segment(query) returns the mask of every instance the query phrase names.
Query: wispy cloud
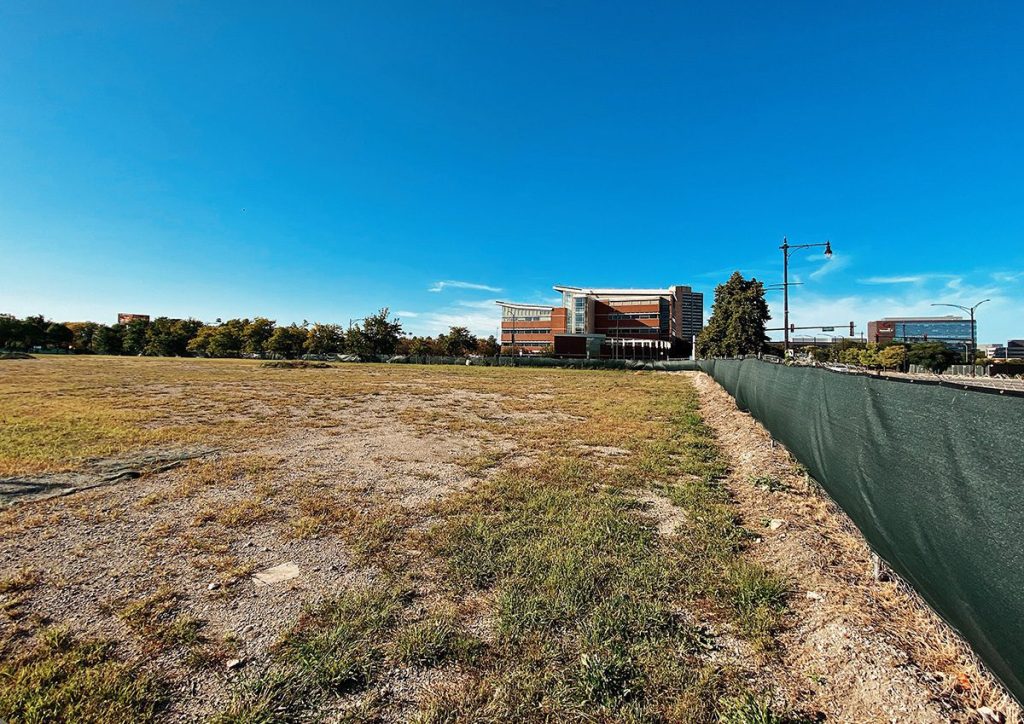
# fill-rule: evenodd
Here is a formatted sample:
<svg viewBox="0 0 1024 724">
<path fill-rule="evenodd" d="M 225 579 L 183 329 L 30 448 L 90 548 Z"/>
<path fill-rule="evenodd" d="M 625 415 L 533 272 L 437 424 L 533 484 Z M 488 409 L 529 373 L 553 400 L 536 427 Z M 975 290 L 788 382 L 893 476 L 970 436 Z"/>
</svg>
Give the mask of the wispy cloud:
<svg viewBox="0 0 1024 724">
<path fill-rule="evenodd" d="M 860 283 L 877 285 L 886 284 L 915 284 L 924 282 L 928 278 L 927 275 L 903 275 L 901 276 L 882 276 L 870 277 L 858 280 Z"/>
<path fill-rule="evenodd" d="M 496 293 L 502 291 L 502 289 L 484 284 L 472 282 L 453 280 L 436 281 L 433 286 L 427 290 L 431 292 L 441 292 L 448 288 L 475 290 L 492 292 Z"/>
<path fill-rule="evenodd" d="M 399 310 L 395 312 L 396 316 L 400 318 L 415 318 L 419 316 L 419 313 L 417 312 L 403 310 Z"/>
<path fill-rule="evenodd" d="M 850 262 L 850 257 L 845 255 L 833 254 L 832 258 L 825 258 L 820 267 L 809 275 L 809 279 L 816 280 L 834 272 L 842 269 L 848 266 Z"/>
<path fill-rule="evenodd" d="M 493 310 L 497 308 L 495 305 L 497 300 L 493 299 L 488 299 L 486 300 L 459 300 L 455 303 L 459 306 L 475 309 L 480 309 Z"/>
</svg>

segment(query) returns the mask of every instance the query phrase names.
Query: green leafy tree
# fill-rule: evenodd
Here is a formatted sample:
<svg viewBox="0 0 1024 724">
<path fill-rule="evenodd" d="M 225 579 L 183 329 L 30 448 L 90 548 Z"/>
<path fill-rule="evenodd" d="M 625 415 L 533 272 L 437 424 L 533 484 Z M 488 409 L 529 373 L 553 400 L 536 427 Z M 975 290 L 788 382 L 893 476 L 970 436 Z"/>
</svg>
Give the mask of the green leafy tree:
<svg viewBox="0 0 1024 724">
<path fill-rule="evenodd" d="M 762 283 L 754 279 L 746 280 L 737 270 L 726 283 L 716 287 L 712 314 L 707 325 L 697 338 L 698 354 L 703 357 L 729 357 L 757 354 L 765 349 L 767 341 L 765 332 L 766 322 L 770 317 Z"/>
<path fill-rule="evenodd" d="M 71 348 L 74 338 L 72 330 L 65 325 L 60 323 L 53 322 L 47 325 L 45 333 L 45 341 L 48 347 L 68 350 L 67 349 Z"/>
<path fill-rule="evenodd" d="M 282 326 L 276 327 L 266 344 L 267 351 L 289 358 L 301 356 L 307 337 L 307 330 L 302 326 L 293 324 L 286 327 Z"/>
<path fill-rule="evenodd" d="M 148 320 L 134 319 L 123 326 L 125 327 L 122 336 L 122 346 L 124 354 L 131 355 L 139 355 L 144 353 L 147 343 L 147 335 L 149 324 Z"/>
<path fill-rule="evenodd" d="M 251 354 L 261 354 L 267 350 L 267 344 L 275 329 L 275 321 L 258 316 L 251 321 L 241 320 L 244 324 L 242 335 L 242 351 Z"/>
<path fill-rule="evenodd" d="M 188 351 L 188 344 L 203 325 L 198 320 L 190 319 L 185 320 L 162 317 L 158 317 L 150 323 L 146 333 L 146 345 L 144 349 L 144 354 L 152 356 L 184 356 Z"/>
<path fill-rule="evenodd" d="M 879 362 L 884 369 L 903 369 L 907 359 L 907 349 L 902 345 L 889 345 L 880 351 L 879 356 Z"/>
<path fill-rule="evenodd" d="M 372 355 L 390 355 L 395 353 L 402 335 L 402 325 L 397 318 L 393 320 L 389 319 L 389 309 L 385 306 L 377 314 L 364 318 L 362 325 L 357 324 L 349 332 L 347 336 L 347 348 L 355 354 Z"/>
<path fill-rule="evenodd" d="M 851 348 L 844 349 L 839 352 L 839 361 L 845 364 L 856 365 L 861 365 L 861 360 L 860 356 L 862 349 L 857 347 L 849 347 Z"/>
<path fill-rule="evenodd" d="M 924 342 L 911 345 L 907 355 L 908 364 L 918 365 L 937 373 L 941 373 L 960 360 L 960 355 L 939 342 Z"/>
<path fill-rule="evenodd" d="M 100 325 L 93 322 L 73 322 L 65 324 L 72 332 L 72 343 L 71 345 L 75 352 L 80 353 L 90 352 L 92 345 L 92 339 Z"/>
<path fill-rule="evenodd" d="M 215 357 L 237 357 L 241 353 L 242 345 L 242 336 L 247 320 L 231 319 L 214 326 L 205 326 L 201 327 L 187 345 L 188 351 L 202 356 Z"/>
<path fill-rule="evenodd" d="M 100 325 L 93 334 L 90 343 L 90 349 L 93 353 L 103 355 L 118 355 L 122 353 L 122 343 L 123 325 L 118 325 L 110 326 Z"/>
<path fill-rule="evenodd" d="M 859 360 L 861 365 L 866 367 L 873 368 L 880 366 L 878 347 L 877 343 L 869 343 L 859 354 Z"/>
<path fill-rule="evenodd" d="M 345 335 L 343 330 L 339 325 L 315 323 L 307 330 L 304 348 L 307 353 L 314 354 L 332 354 L 341 352 L 345 346 Z"/>
<path fill-rule="evenodd" d="M 21 320 L 9 314 L 0 314 L 0 349 L 14 350 L 17 349 L 23 349 L 23 325 Z"/>
<path fill-rule="evenodd" d="M 417 337 L 406 340 L 402 340 L 405 353 L 414 356 L 428 356 L 438 354 L 436 342 L 430 337 Z"/>
<path fill-rule="evenodd" d="M 464 356 L 476 350 L 477 338 L 469 332 L 468 328 L 462 327 L 451 327 L 448 333 L 439 336 L 438 343 L 444 354 L 450 356 Z"/>
</svg>

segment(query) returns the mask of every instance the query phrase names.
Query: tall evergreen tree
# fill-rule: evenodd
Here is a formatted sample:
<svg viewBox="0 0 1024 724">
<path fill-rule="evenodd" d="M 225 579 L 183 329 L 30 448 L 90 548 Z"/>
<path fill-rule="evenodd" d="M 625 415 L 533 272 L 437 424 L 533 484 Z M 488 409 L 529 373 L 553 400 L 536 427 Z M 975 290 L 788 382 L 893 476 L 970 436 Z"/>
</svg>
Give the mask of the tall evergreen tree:
<svg viewBox="0 0 1024 724">
<path fill-rule="evenodd" d="M 765 332 L 766 322 L 770 317 L 762 283 L 754 278 L 747 280 L 736 270 L 726 283 L 716 287 L 712 313 L 707 325 L 697 339 L 697 353 L 703 357 L 729 357 L 758 354 L 764 350 L 768 339 Z"/>
</svg>

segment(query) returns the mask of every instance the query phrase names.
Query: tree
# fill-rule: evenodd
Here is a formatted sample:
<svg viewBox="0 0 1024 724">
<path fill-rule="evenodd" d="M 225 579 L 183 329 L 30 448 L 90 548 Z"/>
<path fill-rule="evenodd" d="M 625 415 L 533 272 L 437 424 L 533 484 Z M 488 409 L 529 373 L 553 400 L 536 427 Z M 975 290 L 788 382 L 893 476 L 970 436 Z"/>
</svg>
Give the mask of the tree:
<svg viewBox="0 0 1024 724">
<path fill-rule="evenodd" d="M 124 325 L 124 330 L 122 336 L 122 346 L 124 354 L 133 355 L 143 354 L 147 343 L 147 333 L 149 325 L 148 320 L 134 319 Z"/>
<path fill-rule="evenodd" d="M 241 320 L 244 324 L 241 336 L 243 352 L 251 354 L 261 354 L 266 350 L 266 346 L 274 331 L 276 322 L 262 317 L 257 317 L 251 321 Z"/>
<path fill-rule="evenodd" d="M 0 317 L 0 349 L 24 349 L 24 337 L 23 322 L 12 315 L 2 314 Z"/>
<path fill-rule="evenodd" d="M 407 350 L 407 354 L 415 356 L 430 356 L 438 353 L 436 342 L 430 337 L 413 337 L 407 340 L 402 340 L 403 344 L 401 346 Z"/>
<path fill-rule="evenodd" d="M 47 325 L 45 335 L 46 344 L 52 348 L 69 349 L 72 345 L 74 337 L 72 330 L 65 325 L 60 323 L 53 322 Z"/>
<path fill-rule="evenodd" d="M 366 317 L 361 326 L 357 324 L 350 330 L 347 336 L 349 350 L 356 354 L 369 355 L 389 355 L 394 354 L 402 334 L 402 325 L 397 318 L 393 321 L 389 319 L 389 309 L 385 306 L 377 314 Z"/>
<path fill-rule="evenodd" d="M 895 344 L 884 347 L 879 354 L 879 362 L 884 369 L 903 369 L 907 358 L 907 351 L 905 346 Z"/>
<path fill-rule="evenodd" d="M 198 320 L 190 319 L 185 320 L 162 317 L 158 317 L 149 324 L 146 333 L 146 343 L 143 353 L 152 356 L 184 356 L 188 351 L 188 345 L 191 339 L 195 337 L 202 325 Z"/>
<path fill-rule="evenodd" d="M 497 340 L 494 335 L 491 335 L 485 339 L 479 339 L 477 343 L 477 354 L 484 356 L 493 356 L 497 355 L 499 346 Z"/>
<path fill-rule="evenodd" d="M 345 344 L 345 335 L 343 330 L 339 325 L 315 323 L 308 329 L 304 343 L 304 348 L 307 353 L 314 354 L 333 354 L 343 351 Z"/>
<path fill-rule="evenodd" d="M 861 361 L 860 356 L 862 349 L 857 347 L 850 347 L 839 351 L 839 361 L 845 364 L 856 365 L 860 365 Z"/>
<path fill-rule="evenodd" d="M 726 283 L 716 287 L 712 314 L 705 329 L 699 335 L 697 341 L 698 354 L 703 357 L 730 357 L 757 354 L 764 350 L 767 342 L 765 331 L 766 322 L 770 317 L 762 283 L 753 278 L 747 281 L 737 270 Z"/>
<path fill-rule="evenodd" d="M 289 358 L 299 357 L 302 353 L 307 336 L 307 330 L 301 326 L 293 324 L 286 327 L 276 327 L 265 346 L 267 351 Z"/>
<path fill-rule="evenodd" d="M 469 332 L 468 328 L 462 327 L 451 327 L 448 333 L 439 336 L 438 340 L 438 344 L 444 354 L 451 356 L 464 356 L 475 350 L 477 345 L 477 338 Z"/>
<path fill-rule="evenodd" d="M 907 355 L 907 363 L 922 366 L 936 373 L 941 373 L 960 360 L 960 355 L 939 342 L 924 342 L 911 345 Z"/>
<path fill-rule="evenodd" d="M 878 367 L 880 363 L 878 348 L 877 343 L 869 343 L 859 354 L 859 360 L 861 365 L 866 367 L 873 368 Z"/>
<path fill-rule="evenodd" d="M 93 353 L 103 355 L 118 355 L 122 353 L 122 341 L 123 325 L 110 326 L 100 325 L 93 334 L 90 343 L 90 349 Z"/>
<path fill-rule="evenodd" d="M 65 325 L 72 331 L 72 347 L 76 353 L 85 353 L 91 351 L 92 339 L 100 325 L 93 322 L 72 322 Z"/>
<path fill-rule="evenodd" d="M 189 342 L 187 348 L 191 353 L 212 357 L 238 357 L 242 347 L 242 334 L 247 320 L 232 319 L 215 326 L 203 326 Z"/>
</svg>

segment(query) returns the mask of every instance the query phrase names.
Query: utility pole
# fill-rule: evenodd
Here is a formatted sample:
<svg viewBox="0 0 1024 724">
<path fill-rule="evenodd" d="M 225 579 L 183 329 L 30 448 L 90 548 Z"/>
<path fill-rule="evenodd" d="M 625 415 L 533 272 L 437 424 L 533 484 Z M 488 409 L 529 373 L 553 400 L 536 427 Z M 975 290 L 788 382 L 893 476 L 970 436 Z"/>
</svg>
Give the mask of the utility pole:
<svg viewBox="0 0 1024 724">
<path fill-rule="evenodd" d="M 825 247 L 824 255 L 830 259 L 833 254 L 830 242 L 794 245 L 788 244 L 788 239 L 784 236 L 783 243 L 779 248 L 783 251 L 784 261 L 784 279 L 783 283 L 784 299 L 784 357 L 788 356 L 790 345 L 788 293 L 788 261 L 791 250 L 796 249 L 819 247 Z"/>
</svg>

